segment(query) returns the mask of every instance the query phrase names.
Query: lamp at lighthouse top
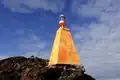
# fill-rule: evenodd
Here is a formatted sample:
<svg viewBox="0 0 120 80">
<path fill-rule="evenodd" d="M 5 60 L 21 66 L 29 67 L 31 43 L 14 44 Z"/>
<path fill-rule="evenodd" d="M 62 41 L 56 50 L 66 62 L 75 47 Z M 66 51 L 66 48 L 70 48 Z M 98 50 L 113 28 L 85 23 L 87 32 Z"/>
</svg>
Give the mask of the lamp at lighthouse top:
<svg viewBox="0 0 120 80">
<path fill-rule="evenodd" d="M 61 27 L 65 27 L 66 26 L 65 21 L 65 17 L 62 13 L 60 16 L 59 26 Z"/>
</svg>

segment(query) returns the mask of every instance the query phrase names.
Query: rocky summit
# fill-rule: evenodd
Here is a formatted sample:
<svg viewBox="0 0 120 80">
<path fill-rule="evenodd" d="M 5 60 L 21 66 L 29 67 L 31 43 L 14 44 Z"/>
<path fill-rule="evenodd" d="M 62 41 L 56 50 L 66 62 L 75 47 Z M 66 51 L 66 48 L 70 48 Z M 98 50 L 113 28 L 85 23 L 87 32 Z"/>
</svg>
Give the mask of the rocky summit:
<svg viewBox="0 0 120 80">
<path fill-rule="evenodd" d="M 6 59 L 0 60 L 0 80 L 95 80 L 94 78 L 89 75 L 88 75 L 84 73 L 83 73 L 77 69 L 74 68 L 74 71 L 73 69 L 69 69 L 66 67 L 68 69 L 57 67 L 57 66 L 53 68 L 47 66 L 49 60 L 39 58 L 32 56 L 29 58 L 27 58 L 20 56 L 16 57 L 10 57 Z"/>
</svg>

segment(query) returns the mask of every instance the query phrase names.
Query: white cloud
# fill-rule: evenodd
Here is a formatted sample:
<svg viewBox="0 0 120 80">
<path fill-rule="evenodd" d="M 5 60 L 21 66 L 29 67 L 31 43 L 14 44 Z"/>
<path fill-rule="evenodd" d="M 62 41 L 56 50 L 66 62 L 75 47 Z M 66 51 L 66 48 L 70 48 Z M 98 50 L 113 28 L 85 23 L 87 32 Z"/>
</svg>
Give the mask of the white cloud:
<svg viewBox="0 0 120 80">
<path fill-rule="evenodd" d="M 27 51 L 38 51 L 42 49 L 46 49 L 45 48 L 47 45 L 47 43 L 39 38 L 39 37 L 35 35 L 31 35 L 28 39 L 24 39 L 22 43 L 21 44 L 22 47 Z"/>
<path fill-rule="evenodd" d="M 8 8 L 14 12 L 28 13 L 33 12 L 33 9 L 43 9 L 47 11 L 49 11 L 49 10 L 56 13 L 56 12 L 60 12 L 64 7 L 64 0 L 2 0 L 2 2 L 4 5 L 4 6 Z"/>
<path fill-rule="evenodd" d="M 9 57 L 6 56 L 0 56 L 0 60 L 1 60 Z"/>
<path fill-rule="evenodd" d="M 35 52 L 27 52 L 22 56 L 29 57 L 33 55 L 36 57 L 38 57 L 44 59 L 49 59 L 50 53 L 49 55 L 49 50 L 45 51 Z"/>
<path fill-rule="evenodd" d="M 73 12 L 77 12 L 77 14 L 82 15 L 86 17 L 86 16 L 89 17 L 99 17 L 102 13 L 106 11 L 109 12 L 113 12 L 117 10 L 119 10 L 120 4 L 119 6 L 120 1 L 118 0 L 87 0 L 89 1 L 85 4 L 81 4 L 78 0 L 75 0 L 72 5 L 72 10 Z M 114 6 L 115 5 L 117 6 Z"/>
<path fill-rule="evenodd" d="M 24 56 L 27 57 L 29 57 L 33 55 L 40 58 L 45 58 L 46 59 L 47 58 L 48 60 L 49 56 L 48 58 L 49 54 L 49 49 L 47 48 L 48 44 L 47 42 L 41 39 L 40 38 L 40 37 L 33 34 L 31 35 L 29 35 L 28 38 L 23 38 L 25 39 L 21 42 L 20 47 L 22 52 L 24 52 Z"/>
<path fill-rule="evenodd" d="M 72 30 L 76 31 L 76 32 L 73 37 L 76 43 L 77 49 L 78 49 L 82 64 L 84 64 L 86 69 L 89 74 L 91 74 L 97 78 L 97 80 L 101 79 L 102 80 L 109 80 L 111 79 L 118 80 L 116 79 L 120 80 L 119 73 L 120 75 L 120 68 L 119 70 L 120 64 L 119 66 L 120 60 L 120 30 L 120 22 L 119 24 L 120 18 L 120 11 L 119 7 L 120 5 L 120 1 L 118 0 L 91 0 L 86 4 L 84 4 L 80 6 L 77 6 L 78 9 L 76 9 L 77 14 L 82 15 L 83 15 L 86 17 L 98 17 L 98 23 L 94 23 L 94 21 L 91 23 L 86 27 L 83 26 L 83 27 L 77 25 L 77 30 L 75 30 L 76 26 L 75 28 L 73 24 Z"/>
</svg>

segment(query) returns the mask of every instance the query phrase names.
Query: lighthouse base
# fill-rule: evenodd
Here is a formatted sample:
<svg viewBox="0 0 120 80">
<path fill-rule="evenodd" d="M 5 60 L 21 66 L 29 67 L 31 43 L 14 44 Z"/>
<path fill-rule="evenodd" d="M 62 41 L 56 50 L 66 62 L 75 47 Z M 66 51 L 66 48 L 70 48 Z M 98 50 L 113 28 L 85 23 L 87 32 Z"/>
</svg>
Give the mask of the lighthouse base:
<svg viewBox="0 0 120 80">
<path fill-rule="evenodd" d="M 51 68 L 57 68 L 61 69 L 66 70 L 78 71 L 82 73 L 86 72 L 85 71 L 85 69 L 83 65 L 79 65 L 71 64 L 56 64 L 54 65 L 49 65 L 46 67 Z"/>
</svg>

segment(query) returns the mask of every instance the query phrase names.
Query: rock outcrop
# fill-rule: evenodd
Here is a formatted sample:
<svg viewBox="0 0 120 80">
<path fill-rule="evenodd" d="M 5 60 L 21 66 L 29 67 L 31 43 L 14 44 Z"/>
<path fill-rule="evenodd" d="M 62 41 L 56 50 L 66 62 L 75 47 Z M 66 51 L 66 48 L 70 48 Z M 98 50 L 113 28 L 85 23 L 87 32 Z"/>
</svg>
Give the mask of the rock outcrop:
<svg viewBox="0 0 120 80">
<path fill-rule="evenodd" d="M 77 70 L 71 70 L 57 67 L 53 68 L 45 67 L 48 65 L 48 61 L 50 60 L 47 60 L 35 57 L 27 58 L 20 56 L 16 57 L 10 57 L 6 59 L 2 60 L 0 60 L 0 80 L 96 80 L 89 75 L 86 74 L 82 74 L 81 76 L 81 72 L 78 71 L 80 70 L 75 69 Z"/>
</svg>

